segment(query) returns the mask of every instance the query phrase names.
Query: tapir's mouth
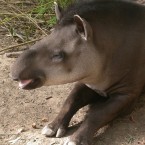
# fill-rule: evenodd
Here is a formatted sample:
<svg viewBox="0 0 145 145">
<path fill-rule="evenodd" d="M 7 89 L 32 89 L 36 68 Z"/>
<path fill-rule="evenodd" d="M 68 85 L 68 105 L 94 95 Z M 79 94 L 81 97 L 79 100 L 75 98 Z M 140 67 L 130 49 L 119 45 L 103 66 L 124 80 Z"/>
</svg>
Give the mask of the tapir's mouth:
<svg viewBox="0 0 145 145">
<path fill-rule="evenodd" d="M 19 80 L 19 88 L 27 90 L 29 90 L 37 88 L 43 86 L 44 82 L 41 78 L 37 78 L 35 79 L 29 79 L 23 80 Z"/>
<path fill-rule="evenodd" d="M 30 80 L 20 80 L 19 83 L 19 88 L 23 89 L 27 86 L 33 83 L 33 79 L 28 79 Z"/>
</svg>

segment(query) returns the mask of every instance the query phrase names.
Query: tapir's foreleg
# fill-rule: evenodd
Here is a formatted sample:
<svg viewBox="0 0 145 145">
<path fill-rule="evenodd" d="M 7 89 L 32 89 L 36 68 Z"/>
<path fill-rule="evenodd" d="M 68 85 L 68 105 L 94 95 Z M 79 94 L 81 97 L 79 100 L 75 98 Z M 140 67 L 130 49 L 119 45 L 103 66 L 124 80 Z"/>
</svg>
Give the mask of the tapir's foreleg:
<svg viewBox="0 0 145 145">
<path fill-rule="evenodd" d="M 103 102 L 99 104 L 92 104 L 88 113 L 85 120 L 80 127 L 70 138 L 65 144 L 66 145 L 91 145 L 94 133 L 100 128 L 108 123 L 118 116 L 123 111 L 127 110 L 135 99 L 136 98 L 132 95 L 126 95 L 117 94 L 110 96 L 110 98 L 105 102 Z"/>
<path fill-rule="evenodd" d="M 76 112 L 81 108 L 86 105 L 96 102 L 101 102 L 106 100 L 107 99 L 99 95 L 94 91 L 89 88 L 83 84 L 77 84 L 71 93 L 68 97 L 63 106 L 60 112 L 53 122 L 49 124 L 43 128 L 42 133 L 43 134 L 47 136 L 52 136 L 56 134 L 56 137 L 59 137 L 63 136 L 68 126 L 71 119 Z"/>
</svg>

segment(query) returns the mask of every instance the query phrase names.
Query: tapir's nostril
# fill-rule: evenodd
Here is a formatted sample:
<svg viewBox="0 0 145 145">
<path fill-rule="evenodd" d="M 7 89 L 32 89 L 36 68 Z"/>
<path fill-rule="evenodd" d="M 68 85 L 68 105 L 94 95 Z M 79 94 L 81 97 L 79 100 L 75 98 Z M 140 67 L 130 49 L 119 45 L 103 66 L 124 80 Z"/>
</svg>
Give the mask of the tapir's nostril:
<svg viewBox="0 0 145 145">
<path fill-rule="evenodd" d="M 12 79 L 15 81 L 19 81 L 19 79 L 15 78 Z"/>
<path fill-rule="evenodd" d="M 14 81 L 18 81 L 20 80 L 16 77 L 12 77 L 12 80 Z"/>
</svg>

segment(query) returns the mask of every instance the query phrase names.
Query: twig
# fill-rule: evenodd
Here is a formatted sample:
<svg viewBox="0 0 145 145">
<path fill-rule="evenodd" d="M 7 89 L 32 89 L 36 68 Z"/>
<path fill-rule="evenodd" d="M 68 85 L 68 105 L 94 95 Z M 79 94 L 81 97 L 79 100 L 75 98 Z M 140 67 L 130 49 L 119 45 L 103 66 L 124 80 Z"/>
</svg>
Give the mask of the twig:
<svg viewBox="0 0 145 145">
<path fill-rule="evenodd" d="M 19 1 L 15 1 L 17 2 L 10 2 L 10 4 L 31 4 L 32 6 L 33 2 L 29 1 L 21 1 L 23 2 Z"/>
<path fill-rule="evenodd" d="M 24 17 L 24 14 L 16 14 L 8 12 L 3 12 L 1 13 L 0 14 L 1 15 L 14 15 L 12 16 L 16 15 L 18 17 Z M 49 16 L 55 16 L 55 14 L 26 14 L 30 16 L 30 15 L 39 16 L 39 15 L 42 16 L 40 15 Z"/>
<path fill-rule="evenodd" d="M 21 52 L 16 52 L 6 53 L 5 56 L 9 58 L 16 58 L 21 54 L 22 54 L 23 51 L 19 51 Z"/>
<path fill-rule="evenodd" d="M 27 17 L 26 18 L 30 20 L 33 24 L 35 24 L 36 27 L 44 33 L 42 34 L 48 35 L 37 23 L 34 19 L 26 14 L 25 14 L 18 9 L 16 8 L 12 5 L 11 6 L 11 7 L 23 15 Z"/>
<path fill-rule="evenodd" d="M 8 4 L 9 7 L 15 10 L 20 13 L 20 14 L 24 16 L 28 19 L 40 30 L 41 30 L 42 33 L 46 35 L 48 35 L 37 23 L 34 19 L 21 11 L 13 6 L 14 5 Z M 14 14 L 16 15 L 15 11 Z"/>
<path fill-rule="evenodd" d="M 10 46 L 7 48 L 0 50 L 0 53 L 5 51 L 13 49 L 17 47 L 21 46 L 35 42 L 41 40 L 40 38 L 38 39 L 34 39 L 36 40 L 29 41 L 19 44 L 11 46 Z"/>
</svg>

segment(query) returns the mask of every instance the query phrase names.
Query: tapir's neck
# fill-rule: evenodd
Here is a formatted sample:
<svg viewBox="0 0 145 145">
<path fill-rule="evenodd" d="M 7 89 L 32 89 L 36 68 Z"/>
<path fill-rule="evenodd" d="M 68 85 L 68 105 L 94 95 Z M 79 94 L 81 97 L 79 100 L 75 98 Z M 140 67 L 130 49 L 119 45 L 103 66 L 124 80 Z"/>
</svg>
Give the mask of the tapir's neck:
<svg viewBox="0 0 145 145">
<path fill-rule="evenodd" d="M 92 85 L 88 84 L 85 84 L 86 86 L 93 90 L 97 93 L 102 96 L 107 97 L 107 93 L 103 90 L 99 89 L 99 87 L 97 86 Z"/>
<path fill-rule="evenodd" d="M 95 77 L 90 78 L 92 77 L 88 78 L 87 78 L 81 81 L 81 83 L 87 84 L 85 85 L 87 86 L 93 90 L 98 90 L 102 92 L 106 92 L 104 91 L 108 88 L 109 82 L 107 78 L 104 79 L 100 79 L 100 77 L 98 79 L 96 75 L 96 77 L 94 76 Z M 103 76 L 101 77 L 102 78 L 103 78 Z"/>
<path fill-rule="evenodd" d="M 83 79 L 78 82 L 80 82 L 87 85 L 90 88 L 94 90 L 96 90 L 105 91 L 108 87 L 109 81 L 106 74 L 107 72 L 106 68 L 105 67 L 106 57 L 103 56 L 104 54 L 105 53 L 101 54 L 100 53 L 97 49 L 95 45 L 92 43 L 89 48 L 85 53 L 87 56 L 85 57 L 84 55 L 85 61 L 85 62 L 87 65 L 87 70 L 88 74 L 86 78 L 83 78 Z"/>
<path fill-rule="evenodd" d="M 93 90 L 101 92 L 105 92 L 107 89 L 110 83 L 110 81 L 108 77 L 108 75 L 106 75 L 105 70 L 103 73 L 103 71 L 100 67 L 100 69 L 93 70 L 95 71 L 90 75 L 85 78 L 83 78 L 83 79 L 78 82 L 80 82 L 84 84 Z M 103 96 L 105 96 L 104 94 Z"/>
</svg>

